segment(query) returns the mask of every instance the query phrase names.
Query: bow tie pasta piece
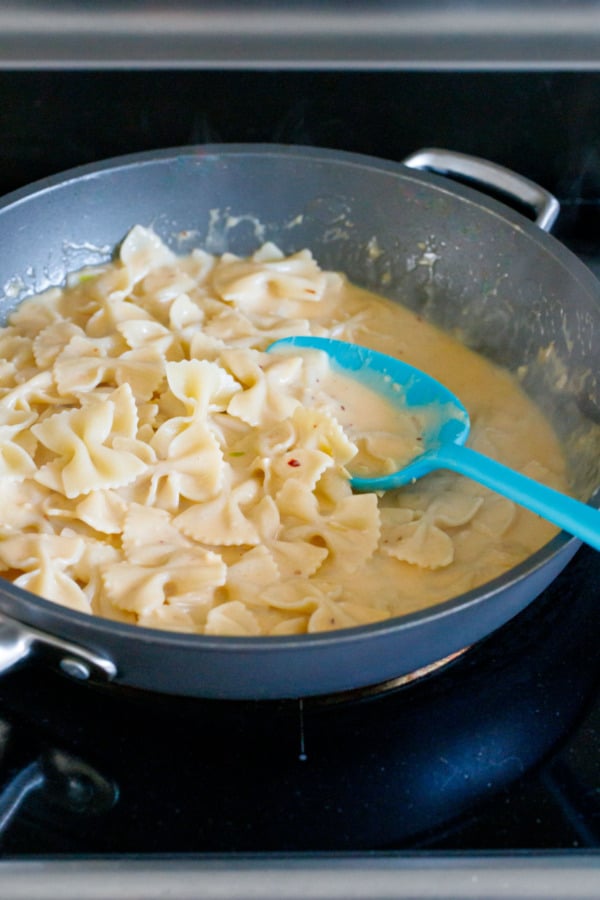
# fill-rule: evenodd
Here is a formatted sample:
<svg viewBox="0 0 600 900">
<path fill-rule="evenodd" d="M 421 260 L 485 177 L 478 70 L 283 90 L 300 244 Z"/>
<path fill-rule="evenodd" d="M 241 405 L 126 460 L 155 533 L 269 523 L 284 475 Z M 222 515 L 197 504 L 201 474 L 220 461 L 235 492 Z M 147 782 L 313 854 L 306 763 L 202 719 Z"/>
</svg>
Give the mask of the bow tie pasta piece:
<svg viewBox="0 0 600 900">
<path fill-rule="evenodd" d="M 126 560 L 114 565 L 103 578 L 104 591 L 118 610 L 136 614 L 138 623 L 151 627 L 166 627 L 175 630 L 197 631 L 203 629 L 207 614 L 216 601 L 216 591 L 224 584 L 227 568 L 220 556 L 186 539 L 174 526 L 170 515 L 166 511 L 133 504 L 129 509 L 123 531 L 122 542 Z M 133 590 L 141 590 L 142 598 L 135 601 L 123 600 L 115 581 L 121 574 Z M 153 578 L 157 572 L 167 577 Z"/>
<path fill-rule="evenodd" d="M 84 549 L 84 544 L 82 538 L 75 536 L 66 536 L 50 534 L 22 534 L 0 540 L 0 559 L 6 568 L 20 569 L 27 571 L 37 568 L 41 560 L 50 559 L 64 567 L 73 563 L 80 557 Z"/>
<path fill-rule="evenodd" d="M 226 583 L 224 587 L 224 593 L 228 600 L 235 600 L 253 607 L 265 607 L 264 589 L 269 585 L 279 580 L 279 571 L 271 554 L 265 546 L 256 546 L 244 552 L 240 559 L 228 566 Z"/>
<path fill-rule="evenodd" d="M 137 319 L 118 323 L 117 330 L 123 338 L 130 349 L 153 348 L 160 356 L 169 361 L 178 361 L 184 358 L 184 352 L 178 337 L 172 330 L 153 320 L 143 320 Z"/>
<path fill-rule="evenodd" d="M 138 426 L 138 415 L 137 406 L 131 388 L 127 383 L 109 393 L 106 399 L 114 406 L 112 429 L 114 434 L 122 438 L 135 439 Z M 95 402 L 94 397 L 82 397 L 82 409 Z"/>
<path fill-rule="evenodd" d="M 225 411 L 234 396 L 241 391 L 241 386 L 226 370 L 214 362 L 194 359 L 168 363 L 166 367 L 166 375 L 169 388 L 173 395 L 182 403 L 187 416 L 203 420 L 211 413 Z"/>
<path fill-rule="evenodd" d="M 44 534 L 37 535 L 27 534 L 0 541 L 0 561 L 8 568 L 24 572 L 15 579 L 14 583 L 47 599 L 81 612 L 91 613 L 91 608 L 88 599 L 69 571 L 81 556 L 84 550 L 84 543 L 81 537 Z"/>
<path fill-rule="evenodd" d="M 0 358 L 0 398 L 16 384 L 16 368 L 13 362 Z"/>
<path fill-rule="evenodd" d="M 210 607 L 214 601 L 215 590 L 225 583 L 226 567 L 220 556 L 187 540 L 172 524 L 170 515 L 163 510 L 151 509 L 133 504 L 127 515 L 123 532 L 123 547 L 126 558 L 102 567 L 102 583 L 107 597 L 119 610 L 146 617 L 164 606 L 188 610 L 193 607 Z M 162 619 L 168 618 L 166 611 L 161 614 Z M 146 624 L 153 625 L 147 617 Z"/>
<path fill-rule="evenodd" d="M 197 552 L 201 558 L 213 560 L 212 556 L 204 556 L 204 549 L 186 538 L 176 526 L 171 516 L 166 510 L 150 509 L 138 504 L 131 504 L 125 520 L 122 537 L 123 551 L 128 562 L 137 565 L 150 568 L 154 566 L 160 568 L 168 566 L 174 558 L 180 558 L 187 553 L 192 560 Z"/>
<path fill-rule="evenodd" d="M 74 336 L 55 361 L 53 372 L 59 394 L 65 397 L 92 391 L 101 384 L 109 384 L 115 386 L 126 384 L 130 386 L 134 395 L 141 401 L 148 400 L 158 388 L 164 378 L 164 356 L 154 346 L 142 347 L 130 350 L 120 336 L 91 339 L 87 337 Z"/>
<path fill-rule="evenodd" d="M 133 503 L 128 506 L 122 531 L 122 545 L 124 553 L 129 561 L 146 565 L 151 562 L 154 554 L 159 553 L 159 557 L 163 561 L 164 554 L 160 548 L 164 548 L 167 555 L 171 552 L 171 548 L 188 546 L 190 544 L 173 525 L 171 515 L 165 510 L 149 508 L 139 504 Z"/>
<path fill-rule="evenodd" d="M 291 419 L 286 419 L 265 428 L 252 431 L 253 445 L 254 450 L 258 456 L 265 457 L 273 457 L 281 455 L 293 447 L 296 441 L 297 431 L 293 424 Z"/>
<path fill-rule="evenodd" d="M 239 259 L 231 254 L 225 254 L 213 269 L 212 284 L 216 293 L 228 302 L 254 314 L 267 314 L 275 311 L 280 317 L 311 315 L 310 307 L 318 306 L 327 288 L 329 280 L 327 274 L 321 270 L 309 251 L 305 250 L 286 258 L 273 244 L 265 246 L 250 259 Z"/>
<path fill-rule="evenodd" d="M 35 473 L 36 467 L 31 457 L 25 450 L 12 440 L 5 441 L 0 439 L 0 481 L 11 480 L 22 480 L 31 476 Z"/>
<path fill-rule="evenodd" d="M 89 335 L 98 337 L 113 332 L 121 321 L 156 318 L 164 324 L 168 324 L 169 309 L 173 301 L 189 288 L 194 286 L 194 280 L 178 269 L 175 256 L 152 231 L 137 226 L 130 232 L 121 245 L 120 252 L 120 263 L 102 272 L 91 284 L 89 293 L 96 301 L 96 310 L 88 316 L 86 330 Z"/>
<path fill-rule="evenodd" d="M 230 466 L 224 468 L 224 488 L 212 499 L 192 505 L 173 520 L 181 532 L 194 540 L 213 546 L 237 546 L 246 545 L 251 546 L 259 543 L 259 536 L 255 526 L 246 512 L 246 508 L 256 502 L 260 488 L 258 481 L 252 478 L 247 478 L 236 484 L 236 478 Z"/>
<path fill-rule="evenodd" d="M 204 631 L 207 635 L 234 636 L 257 636 L 261 634 L 261 628 L 256 618 L 243 602 L 229 601 L 212 608 L 208 614 Z"/>
<path fill-rule="evenodd" d="M 308 620 L 307 632 L 311 633 L 355 627 L 361 625 L 370 624 L 390 618 L 388 613 L 365 605 L 333 601 L 325 596 Z"/>
<path fill-rule="evenodd" d="M 169 310 L 169 325 L 173 332 L 184 335 L 188 329 L 190 334 L 198 328 L 204 321 L 205 315 L 201 308 L 195 303 L 190 298 L 187 294 L 180 294 L 172 303 Z"/>
<path fill-rule="evenodd" d="M 45 559 L 38 569 L 21 575 L 15 579 L 14 584 L 37 595 L 71 609 L 88 614 L 92 612 L 91 606 L 85 594 L 73 579 L 53 563 Z"/>
<path fill-rule="evenodd" d="M 355 448 L 346 438 L 341 428 L 329 416 L 297 407 L 291 418 L 265 429 L 256 429 L 236 443 L 232 451 L 251 462 L 252 471 L 263 473 L 265 493 L 275 497 L 288 480 L 301 481 L 310 491 L 314 491 L 327 469 L 335 468 L 344 480 L 348 479 L 347 473 L 340 463 L 352 457 Z"/>
<path fill-rule="evenodd" d="M 196 281 L 175 262 L 163 264 L 152 269 L 141 280 L 137 282 L 132 293 L 132 299 L 163 324 L 173 324 L 171 317 L 173 307 L 180 299 L 185 298 L 191 302 L 190 293 L 196 293 L 198 287 Z M 203 308 L 194 303 L 200 314 L 199 322 L 203 319 L 205 312 Z"/>
<path fill-rule="evenodd" d="M 151 567 L 138 566 L 125 562 L 119 562 L 106 568 L 102 573 L 102 581 L 107 597 L 114 606 L 121 610 L 138 615 L 152 611 L 164 605 L 166 598 L 166 586 L 169 580 L 169 572 Z"/>
<path fill-rule="evenodd" d="M 164 357 L 159 348 L 149 346 L 127 351 L 121 355 L 118 361 L 107 370 L 116 385 L 129 385 L 136 399 L 141 402 L 150 400 L 154 394 L 159 388 L 164 379 Z"/>
<path fill-rule="evenodd" d="M 317 546 L 309 541 L 300 540 L 295 542 L 280 538 L 282 531 L 282 526 L 280 514 L 274 499 L 270 496 L 266 496 L 250 511 L 249 516 L 259 535 L 261 544 L 267 548 L 273 559 L 282 578 L 288 578 L 294 576 L 308 578 L 316 573 L 328 555 L 328 550 L 322 546 Z"/>
<path fill-rule="evenodd" d="M 270 585 L 263 592 L 262 598 L 264 603 L 272 607 L 286 612 L 311 614 L 325 602 L 339 599 L 342 592 L 341 587 L 330 582 L 313 580 L 302 577 L 294 577 Z"/>
<path fill-rule="evenodd" d="M 515 503 L 509 499 L 500 495 L 489 494 L 485 496 L 485 501 L 474 518 L 472 524 L 474 529 L 495 538 L 500 537 L 505 534 L 514 522 L 517 514 L 517 509 Z"/>
<path fill-rule="evenodd" d="M 120 337 L 89 338 L 88 336 L 74 335 L 68 343 L 57 356 L 53 371 L 58 391 L 61 396 L 68 396 L 79 392 L 92 391 L 102 382 L 111 365 L 111 359 L 117 358 L 126 346 Z"/>
<path fill-rule="evenodd" d="M 58 288 L 51 288 L 46 291 L 24 300 L 10 315 L 10 325 L 0 330 L 0 358 L 4 357 L 3 340 L 9 335 L 18 335 L 33 340 L 39 332 L 52 323 L 66 318 L 64 311 L 65 299 L 64 292 Z"/>
<path fill-rule="evenodd" d="M 259 332 L 254 322 L 239 310 L 220 306 L 205 323 L 203 333 L 212 341 L 220 341 L 222 348 L 245 347 L 251 346 L 256 342 Z"/>
<path fill-rule="evenodd" d="M 98 339 L 117 335 L 119 325 L 130 320 L 135 321 L 151 320 L 152 316 L 149 310 L 144 308 L 131 297 L 131 293 L 134 287 L 133 283 L 126 269 L 113 269 L 100 276 L 90 291 L 95 301 L 93 309 L 88 311 L 85 321 L 85 332 L 89 337 Z"/>
<path fill-rule="evenodd" d="M 207 339 L 221 342 L 222 347 L 263 349 L 271 343 L 280 338 L 296 335 L 307 335 L 311 333 L 310 321 L 305 318 L 293 318 L 274 315 L 253 316 L 250 318 L 239 309 L 226 307 L 219 310 L 205 321 L 203 332 Z M 192 337 L 190 356 L 199 356 L 197 345 Z"/>
<path fill-rule="evenodd" d="M 196 328 L 190 336 L 188 347 L 188 354 L 191 359 L 201 359 L 213 362 L 219 359 L 222 351 L 226 348 L 225 342 L 216 337 L 210 336 L 206 330 L 199 331 Z"/>
<path fill-rule="evenodd" d="M 99 533 L 109 535 L 120 535 L 123 529 L 127 510 L 127 503 L 115 490 L 96 490 L 89 493 L 75 506 L 75 513 L 78 518 Z"/>
<path fill-rule="evenodd" d="M 398 470 L 401 466 L 406 465 L 422 452 L 422 430 L 410 415 L 402 418 L 396 417 L 395 422 L 404 424 L 404 429 L 402 433 L 395 431 L 374 431 L 368 434 L 361 432 L 353 432 L 353 440 L 357 447 L 358 451 L 352 465 L 352 474 L 376 472 L 384 474 L 389 474 Z"/>
<path fill-rule="evenodd" d="M 382 551 L 388 555 L 424 568 L 437 569 L 450 565 L 454 558 L 454 543 L 446 528 L 457 528 L 470 522 L 482 504 L 482 498 L 471 496 L 458 491 L 447 491 L 439 497 L 433 500 L 424 513 L 418 515 L 407 509 L 382 509 L 383 533 Z"/>
<path fill-rule="evenodd" d="M 93 614 L 117 621 L 135 624 L 137 619 L 134 614 L 117 609 L 106 596 L 101 575 L 102 571 L 108 566 L 117 562 L 121 559 L 121 553 L 119 549 L 102 539 L 97 539 L 83 534 L 84 550 L 81 556 L 74 564 L 72 568 L 72 574 L 82 589 L 88 601 Z"/>
<path fill-rule="evenodd" d="M 288 622 L 287 633 L 296 633 L 306 630 L 307 617 L 302 611 L 312 611 L 315 607 L 315 596 L 319 596 L 319 588 L 308 580 L 299 578 L 293 579 L 294 587 L 290 582 L 283 583 L 272 555 L 266 547 L 259 546 L 245 552 L 239 560 L 229 565 L 227 573 L 227 581 L 222 591 L 226 602 L 235 601 L 242 604 L 251 610 L 260 626 L 262 634 L 271 634 L 277 629 L 277 633 L 284 633 L 283 623 Z M 298 599 L 300 591 L 312 598 L 308 603 Z M 342 588 L 337 588 L 338 594 Z"/>
<path fill-rule="evenodd" d="M 265 475 L 265 489 L 272 495 L 276 497 L 284 484 L 291 480 L 300 481 L 311 492 L 315 490 L 316 486 L 326 469 L 333 465 L 332 457 L 319 450 L 300 448 L 293 448 L 285 453 L 272 458 L 264 458 L 261 462 Z"/>
<path fill-rule="evenodd" d="M 218 554 L 200 547 L 181 548 L 176 547 L 168 554 L 159 568 L 153 562 L 149 565 L 139 565 L 125 561 L 116 563 L 105 568 L 101 574 L 105 590 L 112 603 L 120 609 L 138 614 L 144 614 L 166 605 L 177 605 L 183 603 L 187 606 L 204 603 L 212 598 L 217 588 L 225 583 L 226 566 Z"/>
<path fill-rule="evenodd" d="M 333 567 L 341 572 L 350 573 L 359 569 L 377 550 L 380 534 L 380 520 L 376 494 L 351 495 L 341 500 L 333 509 L 324 514 L 319 509 L 317 498 L 300 484 L 288 481 L 277 497 L 277 503 L 284 526 L 281 533 L 282 539 L 293 542 L 297 540 L 319 544 L 328 550 L 328 570 Z"/>
<path fill-rule="evenodd" d="M 223 454 L 215 437 L 203 421 L 171 420 L 163 425 L 150 442 L 158 458 L 156 462 L 147 472 L 142 482 L 148 484 L 145 503 L 157 502 L 169 509 L 177 509 L 181 498 L 196 502 L 208 501 L 222 489 L 224 478 Z"/>
<path fill-rule="evenodd" d="M 2 507 L 3 513 L 0 520 L 0 540 L 2 535 L 12 535 L 25 532 L 36 533 L 49 532 L 53 530 L 46 513 L 45 504 L 49 497 L 53 496 L 46 488 L 35 483 L 32 478 L 26 479 L 5 479 L 2 484 Z"/>
<path fill-rule="evenodd" d="M 344 499 L 352 495 L 352 489 L 349 480 L 341 475 L 340 470 L 336 468 L 330 468 L 325 470 L 315 487 L 314 493 L 322 509 L 332 509 Z"/>
<path fill-rule="evenodd" d="M 175 605 L 170 604 L 158 607 L 139 614 L 136 618 L 136 624 L 143 627 L 181 633 L 197 633 L 200 629 L 200 624 L 195 616 L 188 611 L 180 608 Z"/>
<path fill-rule="evenodd" d="M 97 311 L 86 323 L 86 332 L 89 338 L 98 340 L 116 335 L 119 327 L 122 323 L 131 320 L 136 322 L 150 319 L 150 315 L 135 304 L 124 299 L 120 296 L 110 296 L 103 299 Z M 120 293 L 127 294 L 127 288 Z"/>
<path fill-rule="evenodd" d="M 297 577 L 273 583 L 264 587 L 261 591 L 257 606 L 264 606 L 273 613 L 280 613 L 279 617 L 272 616 L 275 623 L 270 630 L 270 634 L 300 633 L 298 631 L 322 631 L 355 626 L 359 624 L 366 624 L 387 618 L 387 613 L 373 608 L 344 603 L 341 599 L 342 587 L 326 580 L 317 581 L 301 577 Z M 260 618 L 258 608 L 254 614 Z M 212 615 L 219 610 L 218 606 Z"/>
<path fill-rule="evenodd" d="M 133 282 L 137 282 L 153 270 L 165 266 L 173 265 L 176 260 L 175 254 L 166 246 L 154 231 L 138 225 L 132 228 L 121 244 L 120 248 L 119 257 L 122 263 L 126 268 Z"/>
<path fill-rule="evenodd" d="M 390 614 L 388 610 L 383 609 L 368 605 L 368 602 L 353 602 L 342 599 L 339 603 L 339 608 L 351 621 L 351 627 L 376 623 L 390 618 Z M 368 601 L 372 599 L 374 603 L 376 598 L 366 598 Z"/>
<path fill-rule="evenodd" d="M 56 359 L 74 337 L 84 338 L 85 334 L 82 328 L 74 322 L 67 320 L 61 320 L 52 323 L 39 332 L 33 343 L 33 351 L 36 365 L 41 369 L 51 368 Z"/>
<path fill-rule="evenodd" d="M 301 360 L 297 357 L 278 358 L 274 355 L 263 354 L 253 350 L 238 350 L 224 351 L 221 357 L 222 363 L 242 385 L 243 391 L 233 396 L 227 408 L 228 413 L 241 419 L 250 425 L 264 427 L 292 416 L 300 401 L 294 394 L 301 368 Z"/>
<path fill-rule="evenodd" d="M 274 637 L 281 636 L 297 635 L 307 633 L 308 618 L 305 614 L 301 616 L 292 616 L 286 617 L 281 620 L 270 629 L 269 635 Z"/>
<path fill-rule="evenodd" d="M 42 371 L 7 388 L 0 396 L 0 408 L 20 410 L 29 412 L 39 407 L 50 407 L 60 403 L 60 399 L 56 394 L 52 373 L 48 371 Z"/>
<path fill-rule="evenodd" d="M 331 457 L 336 466 L 343 467 L 353 459 L 357 451 L 355 444 L 349 439 L 343 429 L 327 411 L 300 407 L 295 411 L 292 421 L 297 434 L 296 441 L 297 445 L 310 449 L 315 449 Z"/>
<path fill-rule="evenodd" d="M 119 401 L 132 396 L 125 385 L 120 391 L 110 395 L 108 399 L 91 402 L 84 407 L 57 413 L 33 426 L 31 430 L 41 444 L 56 455 L 57 459 L 43 465 L 36 475 L 35 480 L 71 499 L 98 489 L 122 487 L 134 481 L 147 467 L 148 447 L 141 442 L 130 440 L 128 449 L 113 449 L 111 445 L 116 435 L 114 431 L 115 423 L 127 417 L 120 414 Z"/>
<path fill-rule="evenodd" d="M 33 350 L 33 338 L 35 335 L 31 337 L 22 335 L 15 327 L 8 326 L 4 328 L 0 329 L 0 359 L 8 361 L 12 363 L 15 372 L 19 372 L 23 381 L 22 373 L 27 373 L 35 364 L 35 358 Z"/>
<path fill-rule="evenodd" d="M 19 443 L 19 438 L 29 427 L 35 419 L 35 414 L 24 410 L 17 410 L 10 408 L 4 408 L 0 401 L 0 481 L 15 480 L 20 481 L 33 475 L 36 470 L 36 466 L 28 450 Z"/>
</svg>

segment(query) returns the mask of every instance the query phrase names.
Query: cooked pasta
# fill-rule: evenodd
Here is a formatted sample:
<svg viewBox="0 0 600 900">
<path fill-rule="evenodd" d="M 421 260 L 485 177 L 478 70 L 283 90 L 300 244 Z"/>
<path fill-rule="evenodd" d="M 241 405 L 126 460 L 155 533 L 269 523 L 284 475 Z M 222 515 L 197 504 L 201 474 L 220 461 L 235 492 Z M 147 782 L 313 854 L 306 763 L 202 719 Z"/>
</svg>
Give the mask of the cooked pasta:
<svg viewBox="0 0 600 900">
<path fill-rule="evenodd" d="M 0 481 L 4 499 L 0 523 L 0 565 L 3 575 L 19 586 L 71 609 L 153 628 L 218 635 L 281 635 L 350 627 L 377 621 L 440 601 L 502 572 L 530 553 L 552 534 L 554 528 L 469 481 L 441 472 L 413 486 L 384 495 L 351 493 L 348 473 L 353 460 L 388 459 L 367 428 L 345 421 L 316 391 L 325 365 L 320 355 L 266 354 L 267 345 L 284 335 L 311 334 L 355 341 L 402 356 L 426 369 L 444 365 L 443 377 L 471 408 L 474 443 L 524 469 L 534 464 L 545 480 L 564 487 L 563 460 L 551 430 L 511 378 L 397 305 L 350 286 L 342 275 L 321 270 L 308 249 L 286 257 L 270 243 L 245 260 L 228 253 L 218 258 L 200 250 L 179 258 L 151 231 L 137 225 L 124 240 L 117 261 L 70 275 L 65 289 L 53 289 L 23 302 L 0 332 Z M 495 398 L 490 408 L 481 406 L 480 393 Z"/>
</svg>

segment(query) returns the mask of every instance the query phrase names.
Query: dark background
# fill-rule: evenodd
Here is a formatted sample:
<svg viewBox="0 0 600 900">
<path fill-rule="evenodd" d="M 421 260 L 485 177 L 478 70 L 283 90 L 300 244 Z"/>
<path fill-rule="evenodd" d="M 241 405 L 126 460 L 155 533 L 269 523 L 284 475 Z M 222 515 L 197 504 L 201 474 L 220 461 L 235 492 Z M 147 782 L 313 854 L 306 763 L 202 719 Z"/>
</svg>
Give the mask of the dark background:
<svg viewBox="0 0 600 900">
<path fill-rule="evenodd" d="M 83 163 L 139 150 L 211 142 L 283 142 L 331 147 L 396 159 L 424 146 L 438 146 L 482 156 L 511 167 L 554 191 L 564 204 L 583 199 L 593 204 L 600 195 L 600 72 L 507 72 L 131 71 L 0 71 L 0 190 L 2 194 L 44 176 Z"/>
</svg>

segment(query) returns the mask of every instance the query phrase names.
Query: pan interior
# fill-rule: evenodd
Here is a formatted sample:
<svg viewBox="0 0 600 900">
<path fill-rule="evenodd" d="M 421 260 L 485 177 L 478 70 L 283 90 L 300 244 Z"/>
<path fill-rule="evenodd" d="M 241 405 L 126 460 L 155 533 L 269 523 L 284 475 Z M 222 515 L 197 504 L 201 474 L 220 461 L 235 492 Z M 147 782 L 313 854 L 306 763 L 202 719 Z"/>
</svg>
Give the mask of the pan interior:
<svg viewBox="0 0 600 900">
<path fill-rule="evenodd" d="M 150 227 L 179 254 L 198 246 L 217 254 L 229 251 L 244 257 L 266 241 L 274 241 L 287 254 L 309 246 L 323 268 L 343 271 L 354 283 L 403 303 L 493 361 L 517 373 L 523 385 L 550 420 L 565 445 L 574 492 L 581 500 L 590 498 L 600 482 L 600 399 L 597 368 L 600 316 L 597 282 L 561 245 L 512 212 L 466 188 L 447 185 L 440 177 L 411 172 L 398 165 L 335 152 L 269 147 L 185 148 L 113 161 L 50 180 L 7 198 L 0 206 L 3 252 L 0 257 L 1 310 L 3 319 L 23 299 L 52 285 L 63 284 L 67 272 L 108 260 L 134 223 Z"/>
</svg>

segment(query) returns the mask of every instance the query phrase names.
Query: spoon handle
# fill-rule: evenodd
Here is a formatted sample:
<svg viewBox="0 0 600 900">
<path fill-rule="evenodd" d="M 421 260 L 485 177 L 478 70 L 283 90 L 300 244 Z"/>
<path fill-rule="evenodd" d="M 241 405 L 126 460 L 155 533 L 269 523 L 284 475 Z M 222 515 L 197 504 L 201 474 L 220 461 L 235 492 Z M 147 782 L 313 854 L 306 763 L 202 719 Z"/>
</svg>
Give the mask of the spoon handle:
<svg viewBox="0 0 600 900">
<path fill-rule="evenodd" d="M 436 467 L 447 468 L 467 476 L 537 513 L 596 549 L 600 551 L 600 511 L 588 505 L 540 483 L 497 462 L 489 457 L 462 445 L 445 445 L 435 452 Z"/>
</svg>

